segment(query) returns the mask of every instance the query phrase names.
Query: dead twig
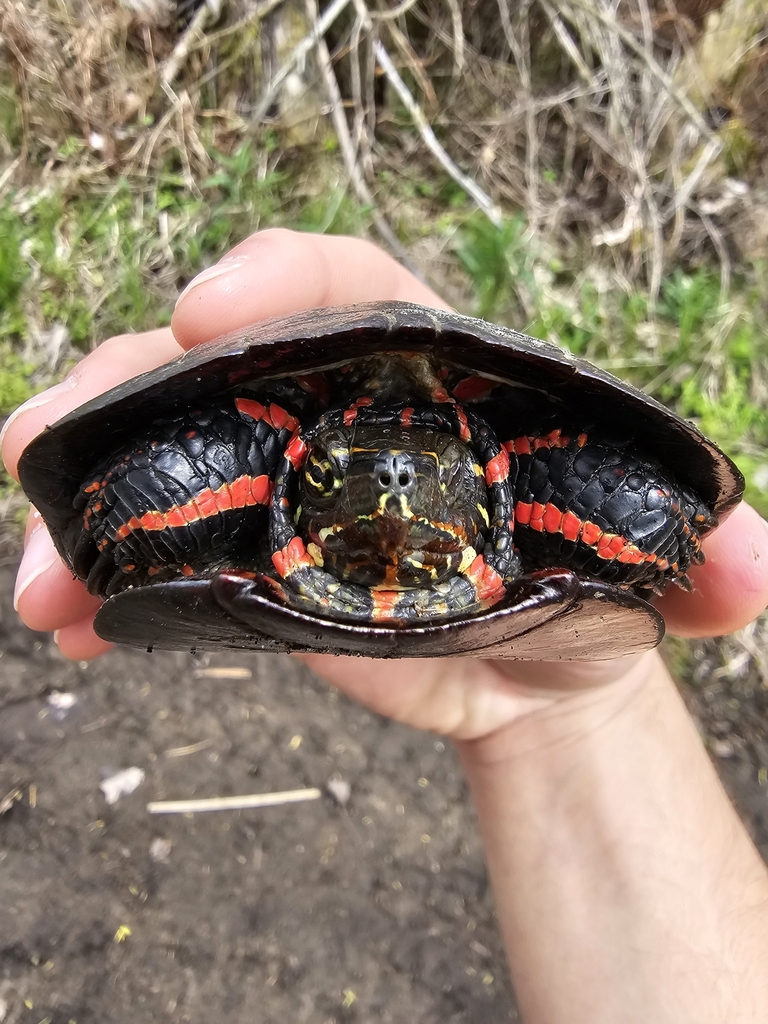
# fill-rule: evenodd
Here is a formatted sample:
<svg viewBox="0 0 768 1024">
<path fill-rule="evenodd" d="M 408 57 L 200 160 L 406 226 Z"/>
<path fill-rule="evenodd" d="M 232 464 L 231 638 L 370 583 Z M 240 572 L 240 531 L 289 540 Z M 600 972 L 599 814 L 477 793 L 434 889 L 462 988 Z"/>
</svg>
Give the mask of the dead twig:
<svg viewBox="0 0 768 1024">
<path fill-rule="evenodd" d="M 634 37 L 612 14 L 591 0 L 569 0 L 577 7 L 581 8 L 586 16 L 595 18 L 625 43 L 647 67 L 652 74 L 702 135 L 709 140 L 716 139 L 700 112 L 686 94 L 677 86 L 673 80 L 662 68 L 649 50 Z M 567 12 L 561 9 L 561 14 L 565 16 Z"/>
<path fill-rule="evenodd" d="M 549 0 L 538 0 L 540 6 L 546 15 L 559 42 L 576 69 L 579 75 L 587 84 L 591 84 L 593 80 L 593 74 L 587 66 L 577 48 L 576 44 L 567 29 L 562 19 L 549 2 Z"/>
<path fill-rule="evenodd" d="M 455 79 L 463 74 L 466 64 L 466 55 L 465 57 L 466 43 L 463 28 L 461 7 L 460 6 L 458 0 L 446 0 L 451 16 L 453 35 L 453 53 L 454 57 L 453 66 L 453 75 Z"/>
<path fill-rule="evenodd" d="M 317 45 L 334 22 L 347 7 L 352 0 L 336 0 L 326 9 L 321 17 L 313 20 L 313 26 L 309 33 L 300 41 L 266 88 L 253 113 L 253 122 L 261 122 L 275 101 L 283 84 L 294 70 Z"/>
<path fill-rule="evenodd" d="M 366 10 L 361 0 L 354 0 L 358 13 L 351 33 L 350 48 L 351 86 L 354 115 L 352 135 L 354 150 L 360 154 L 359 159 L 361 163 L 364 177 L 370 181 L 373 177 L 374 171 L 371 144 L 371 137 L 375 128 L 375 124 L 369 129 L 367 117 L 368 104 L 373 104 L 372 90 L 368 89 L 367 101 L 363 101 L 363 88 L 360 64 L 361 58 L 361 38 L 364 30 L 370 29 L 370 22 L 366 15 Z"/>
<path fill-rule="evenodd" d="M 259 808 L 319 799 L 323 795 L 319 788 L 308 788 L 299 790 L 237 796 L 168 801 L 155 801 L 147 804 L 147 811 L 151 814 L 178 814 L 195 813 L 225 810 L 238 810 Z"/>
<path fill-rule="evenodd" d="M 672 199 L 661 215 L 664 223 L 668 221 L 684 206 L 688 205 L 692 194 L 702 177 L 706 169 L 721 151 L 723 144 L 716 138 L 711 138 L 703 149 L 689 175 L 675 191 Z"/>
<path fill-rule="evenodd" d="M 369 15 L 372 21 L 393 21 L 403 16 L 411 10 L 420 0 L 404 0 L 390 11 L 369 11 Z"/>
<path fill-rule="evenodd" d="M 389 224 L 377 208 L 375 200 L 368 186 L 357 160 L 356 154 L 343 106 L 341 92 L 333 69 L 329 51 L 324 38 L 320 37 L 316 44 L 316 53 L 318 64 L 330 105 L 330 113 L 349 180 L 361 202 L 370 207 L 372 221 L 378 232 L 393 252 L 410 271 L 423 279 Z M 317 8 L 315 0 L 305 0 L 310 20 L 317 22 Z"/>
<path fill-rule="evenodd" d="M 376 59 L 385 75 L 407 109 L 424 142 L 440 164 L 449 175 L 473 200 L 493 224 L 501 228 L 502 218 L 500 211 L 487 194 L 469 176 L 459 169 L 438 140 L 425 115 L 400 76 L 382 43 L 378 41 L 373 44 Z"/>
<path fill-rule="evenodd" d="M 513 54 L 519 74 L 525 112 L 526 136 L 526 172 L 527 208 L 530 231 L 535 232 L 538 228 L 540 217 L 538 195 L 538 143 L 536 131 L 536 117 L 533 106 L 528 19 L 530 8 L 530 0 L 525 0 L 518 21 L 522 38 L 519 38 L 512 24 L 508 0 L 497 0 L 501 20 L 507 42 Z"/>
<path fill-rule="evenodd" d="M 161 81 L 166 85 L 170 85 L 174 81 L 193 48 L 202 40 L 206 25 L 220 12 L 215 10 L 206 2 L 198 9 L 189 25 L 180 37 L 169 58 L 164 62 L 160 74 Z"/>
</svg>

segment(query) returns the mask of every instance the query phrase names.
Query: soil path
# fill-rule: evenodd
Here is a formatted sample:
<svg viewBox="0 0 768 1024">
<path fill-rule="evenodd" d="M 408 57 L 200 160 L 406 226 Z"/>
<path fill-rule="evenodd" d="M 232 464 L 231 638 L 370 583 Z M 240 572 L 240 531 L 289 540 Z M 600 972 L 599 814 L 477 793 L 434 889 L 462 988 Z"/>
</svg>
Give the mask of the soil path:
<svg viewBox="0 0 768 1024">
<path fill-rule="evenodd" d="M 437 1024 L 516 1021 L 475 823 L 463 779 L 450 745 L 371 715 L 329 689 L 289 658 L 231 654 L 193 656 L 117 651 L 91 665 L 66 663 L 49 639 L 26 631 L 11 610 L 12 567 L 0 569 L 0 801 L 7 796 L 0 826 L 0 1020 L 7 1024 L 141 1024 L 190 1021 L 196 1024 L 328 1024 L 349 1021 Z M 256 811 L 159 817 L 147 814 L 146 801 L 321 786 L 334 776 L 349 783 L 352 795 L 344 808 L 330 798 Z M 722 737 L 734 728 L 715 729 L 731 751 L 723 762 L 729 782 L 764 852 L 768 853 L 768 790 L 757 778 L 768 751 Z M 136 791 L 109 807 L 98 785 L 103 778 L 135 765 L 146 773 Z M 715 699 L 694 699 L 694 711 L 711 725 L 724 720 Z"/>
</svg>

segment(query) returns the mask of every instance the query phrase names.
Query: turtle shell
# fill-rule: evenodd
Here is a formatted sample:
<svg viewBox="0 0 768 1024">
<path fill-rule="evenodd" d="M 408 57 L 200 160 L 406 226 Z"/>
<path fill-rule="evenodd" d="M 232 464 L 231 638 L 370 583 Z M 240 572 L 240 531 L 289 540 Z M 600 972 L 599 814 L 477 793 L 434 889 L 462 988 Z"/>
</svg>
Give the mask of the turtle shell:
<svg viewBox="0 0 768 1024">
<path fill-rule="evenodd" d="M 406 303 L 388 302 L 315 310 L 273 320 L 199 346 L 169 364 L 124 383 L 67 415 L 32 441 L 21 457 L 19 471 L 23 489 L 42 515 L 63 558 L 73 567 L 83 532 L 83 512 L 77 498 L 95 468 L 145 434 L 151 423 L 171 419 L 237 390 L 334 374 L 337 381 L 349 378 L 348 401 L 357 400 L 360 379 L 373 391 L 391 363 L 410 366 L 416 379 L 423 363 L 440 376 L 464 377 L 467 407 L 482 406 L 482 382 L 499 387 L 504 398 L 493 406 L 497 419 L 508 405 L 512 437 L 522 416 L 544 431 L 561 422 L 572 431 L 585 424 L 602 436 L 627 439 L 712 512 L 701 533 L 726 516 L 741 499 L 744 479 L 731 461 L 693 426 L 627 383 L 551 344 L 483 321 Z M 238 573 L 238 566 L 218 566 L 215 572 L 129 587 L 109 597 L 97 615 L 96 631 L 107 639 L 139 646 L 175 649 L 219 646 L 277 651 L 316 650 L 383 657 L 473 654 L 484 657 L 598 659 L 653 647 L 663 635 L 663 621 L 640 588 L 616 585 L 564 565 L 550 564 L 521 573 L 492 606 L 444 619 L 374 622 L 344 621 L 332 613 L 316 613 L 308 602 L 286 603 L 263 574 Z M 419 396 L 428 402 L 428 384 Z"/>
</svg>

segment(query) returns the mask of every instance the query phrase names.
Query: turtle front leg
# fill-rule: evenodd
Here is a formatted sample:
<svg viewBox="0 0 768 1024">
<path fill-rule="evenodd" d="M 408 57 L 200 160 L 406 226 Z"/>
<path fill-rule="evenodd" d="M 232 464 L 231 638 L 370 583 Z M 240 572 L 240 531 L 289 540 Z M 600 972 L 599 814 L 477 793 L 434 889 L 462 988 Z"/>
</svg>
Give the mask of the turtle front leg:
<svg viewBox="0 0 768 1024">
<path fill-rule="evenodd" d="M 242 569 L 254 565 L 267 529 L 267 508 L 272 494 L 275 468 L 298 422 L 281 404 L 245 394 L 156 422 L 130 447 L 98 467 L 83 484 L 74 505 L 82 514 L 83 530 L 73 552 L 72 565 L 76 574 L 86 580 L 89 592 L 107 597 L 133 586 L 185 576 L 196 576 L 225 564 Z"/>
<path fill-rule="evenodd" d="M 586 577 L 603 580 L 622 586 L 662 591 L 671 580 L 689 589 L 687 572 L 692 563 L 703 562 L 699 532 L 716 524 L 710 510 L 661 470 L 658 465 L 636 453 L 631 446 L 603 442 L 584 433 L 574 437 L 557 429 L 544 436 L 522 436 L 503 444 L 514 464 L 515 520 L 514 538 L 527 571 L 548 566 L 566 567 Z"/>
</svg>

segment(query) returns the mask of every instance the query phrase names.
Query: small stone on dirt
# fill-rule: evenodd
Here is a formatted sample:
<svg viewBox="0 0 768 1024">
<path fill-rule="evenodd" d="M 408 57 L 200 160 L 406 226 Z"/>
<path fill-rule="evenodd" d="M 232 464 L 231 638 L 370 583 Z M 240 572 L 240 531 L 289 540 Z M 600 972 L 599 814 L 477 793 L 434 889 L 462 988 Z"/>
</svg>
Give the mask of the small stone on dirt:
<svg viewBox="0 0 768 1024">
<path fill-rule="evenodd" d="M 731 758 L 734 754 L 734 746 L 727 740 L 716 739 L 711 742 L 711 750 L 714 755 L 719 758 Z"/>
<path fill-rule="evenodd" d="M 343 808 L 347 805 L 351 795 L 351 785 L 345 780 L 331 778 L 326 784 L 326 790 L 336 803 Z"/>
<path fill-rule="evenodd" d="M 78 702 L 78 696 L 74 693 L 54 690 L 47 696 L 47 704 L 53 717 L 57 722 L 61 722 L 65 720 L 72 709 Z"/>
<path fill-rule="evenodd" d="M 172 842 L 167 839 L 156 837 L 152 842 L 149 849 L 150 856 L 154 861 L 164 863 L 168 862 L 172 847 Z"/>
<path fill-rule="evenodd" d="M 123 796 L 132 793 L 143 781 L 146 773 L 140 768 L 134 766 L 118 772 L 102 781 L 99 786 L 104 795 L 107 804 L 113 805 Z"/>
</svg>

